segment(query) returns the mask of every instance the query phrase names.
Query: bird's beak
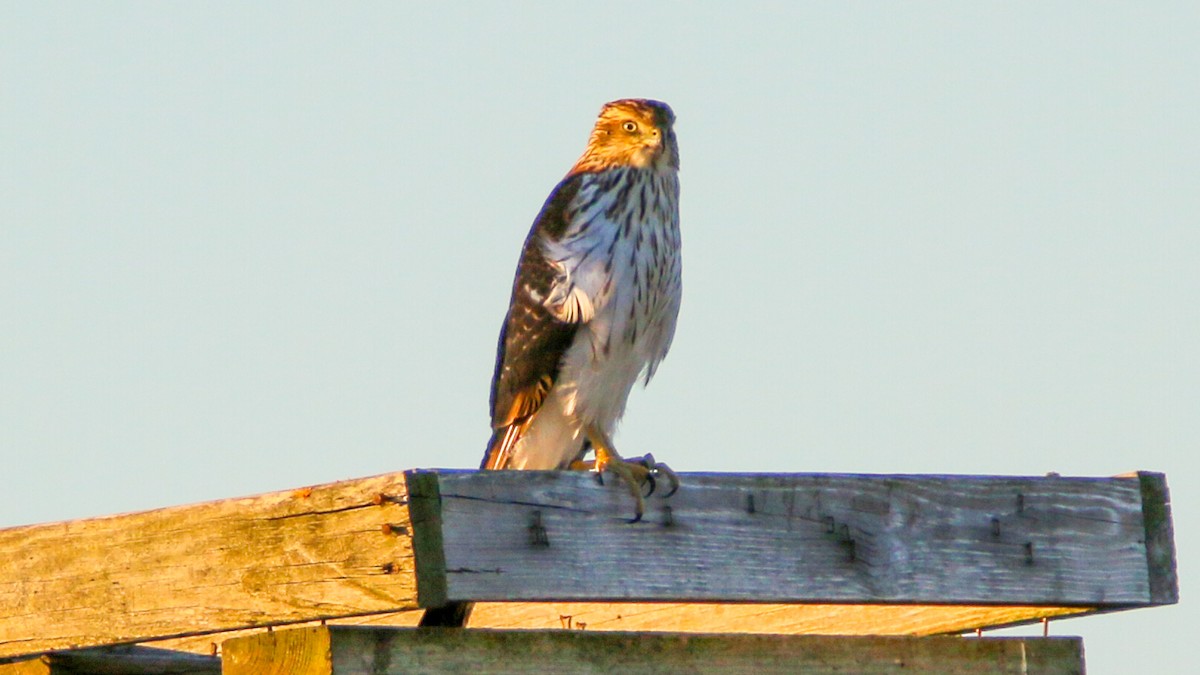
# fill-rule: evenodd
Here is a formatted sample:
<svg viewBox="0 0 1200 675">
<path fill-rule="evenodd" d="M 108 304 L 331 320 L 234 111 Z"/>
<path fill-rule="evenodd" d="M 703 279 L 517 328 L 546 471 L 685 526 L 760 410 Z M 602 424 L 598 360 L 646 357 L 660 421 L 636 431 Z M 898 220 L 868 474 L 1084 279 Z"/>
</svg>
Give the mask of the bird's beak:
<svg viewBox="0 0 1200 675">
<path fill-rule="evenodd" d="M 662 154 L 664 147 L 662 133 L 657 131 L 647 137 L 643 144 L 643 153 L 650 159 L 656 159 Z"/>
</svg>

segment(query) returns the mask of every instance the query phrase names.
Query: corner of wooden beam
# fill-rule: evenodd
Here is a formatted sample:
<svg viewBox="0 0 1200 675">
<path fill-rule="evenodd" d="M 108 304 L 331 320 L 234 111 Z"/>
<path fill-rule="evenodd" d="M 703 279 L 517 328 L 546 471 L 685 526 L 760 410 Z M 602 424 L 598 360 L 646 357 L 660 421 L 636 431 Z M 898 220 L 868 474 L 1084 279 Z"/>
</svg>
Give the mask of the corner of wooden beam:
<svg viewBox="0 0 1200 675">
<path fill-rule="evenodd" d="M 1172 518 L 1169 493 L 1165 477 L 1162 473 L 1141 471 L 1137 473 L 1141 490 L 1145 531 L 1145 541 L 1150 587 L 1150 601 L 1154 604 L 1174 604 L 1178 602 L 1178 582 Z"/>
<path fill-rule="evenodd" d="M 418 608 L 404 476 L 397 473 L 265 494 L 98 518 L 0 530 L 0 656 L 125 643 Z"/>
<path fill-rule="evenodd" d="M 313 626 L 309 627 L 268 631 L 227 640 L 222 643 L 221 660 L 223 675 L 332 675 L 334 671 L 330 662 L 331 644 L 331 629 L 327 626 Z"/>
<path fill-rule="evenodd" d="M 442 528 L 442 504 L 438 473 L 430 471 L 414 470 L 405 473 L 408 494 L 410 520 L 412 524 L 412 536 L 418 604 L 426 608 L 443 606 L 447 601 L 446 564 Z"/>
</svg>

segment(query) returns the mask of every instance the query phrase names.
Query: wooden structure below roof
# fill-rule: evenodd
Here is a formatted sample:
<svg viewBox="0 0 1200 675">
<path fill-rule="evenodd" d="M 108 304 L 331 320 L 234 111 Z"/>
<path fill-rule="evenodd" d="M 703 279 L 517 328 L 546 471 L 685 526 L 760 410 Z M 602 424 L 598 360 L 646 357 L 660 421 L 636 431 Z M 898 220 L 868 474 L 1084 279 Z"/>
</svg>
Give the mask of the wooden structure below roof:
<svg viewBox="0 0 1200 675">
<path fill-rule="evenodd" d="M 138 643 L 208 652 L 217 644 L 262 644 L 262 628 L 325 621 L 330 641 L 360 639 L 342 624 L 364 624 L 391 644 L 412 644 L 424 634 L 381 627 L 415 624 L 421 609 L 452 601 L 476 601 L 471 628 L 538 629 L 548 645 L 559 630 L 722 633 L 735 646 L 739 634 L 902 636 L 948 635 L 1055 618 L 1170 604 L 1179 598 L 1169 503 L 1164 476 L 1146 473 L 1110 478 L 785 474 L 681 474 L 682 488 L 669 498 L 651 494 L 644 519 L 631 524 L 632 501 L 623 486 L 577 472 L 410 471 L 256 496 L 114 516 L 0 530 L 0 659 L 0 675 L 47 652 Z M 92 652 L 64 653 L 58 661 L 95 656 Z"/>
</svg>

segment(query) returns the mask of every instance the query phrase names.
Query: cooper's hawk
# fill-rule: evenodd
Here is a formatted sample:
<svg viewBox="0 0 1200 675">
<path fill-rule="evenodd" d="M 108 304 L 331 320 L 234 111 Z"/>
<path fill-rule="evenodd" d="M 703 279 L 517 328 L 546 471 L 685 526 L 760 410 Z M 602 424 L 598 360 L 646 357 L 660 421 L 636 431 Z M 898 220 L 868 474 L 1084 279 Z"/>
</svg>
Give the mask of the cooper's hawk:
<svg viewBox="0 0 1200 675">
<path fill-rule="evenodd" d="M 629 98 L 604 105 L 583 154 L 548 197 L 527 236 L 515 276 L 509 309 L 501 330 L 490 400 L 493 432 L 481 469 L 559 469 L 592 464 L 599 471 L 610 471 L 628 484 L 635 502 L 635 521 L 643 514 L 642 483 L 661 470 L 675 484 L 675 476 L 651 457 L 626 463 L 615 453 L 611 437 L 634 383 L 643 376 L 647 384 L 671 345 L 681 300 L 678 158 L 673 111 L 664 102 Z M 460 607 L 443 608 L 450 620 L 435 618 L 438 609 L 427 613 L 422 625 L 443 625 L 464 619 Z M 590 447 L 595 451 L 595 463 L 581 462 Z"/>
</svg>

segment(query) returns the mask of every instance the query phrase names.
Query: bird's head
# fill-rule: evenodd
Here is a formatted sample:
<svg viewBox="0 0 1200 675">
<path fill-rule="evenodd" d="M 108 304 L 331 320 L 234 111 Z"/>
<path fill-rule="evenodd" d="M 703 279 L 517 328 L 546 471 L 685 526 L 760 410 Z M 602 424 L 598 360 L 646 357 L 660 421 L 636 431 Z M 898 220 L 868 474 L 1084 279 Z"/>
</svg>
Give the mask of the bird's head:
<svg viewBox="0 0 1200 675">
<path fill-rule="evenodd" d="M 665 171 L 678 170 L 679 164 L 678 148 L 673 127 L 675 116 L 668 104 L 648 99 L 621 99 L 604 105 L 593 129 L 586 150 L 570 173 L 578 173 L 627 166 Z"/>
</svg>

